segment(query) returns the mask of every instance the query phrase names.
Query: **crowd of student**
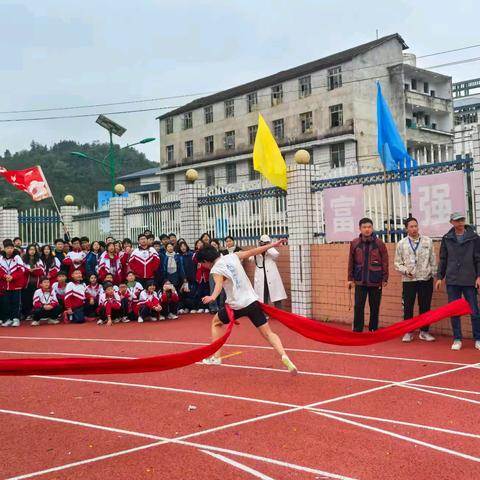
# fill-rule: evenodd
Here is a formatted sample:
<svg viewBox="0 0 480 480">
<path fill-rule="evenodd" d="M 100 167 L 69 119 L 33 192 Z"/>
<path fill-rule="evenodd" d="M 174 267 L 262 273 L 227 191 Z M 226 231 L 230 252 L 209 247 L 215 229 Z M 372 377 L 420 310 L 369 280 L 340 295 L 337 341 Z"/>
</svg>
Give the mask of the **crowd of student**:
<svg viewBox="0 0 480 480">
<path fill-rule="evenodd" d="M 22 249 L 22 238 L 4 239 L 0 259 L 0 322 L 3 327 L 18 327 L 21 321 L 31 321 L 31 326 L 38 326 L 43 319 L 49 324 L 92 321 L 103 324 L 135 321 L 139 322 L 178 318 L 179 313 L 216 313 L 224 304 L 224 295 L 207 306 L 202 304 L 202 298 L 210 294 L 213 285 L 209 271 L 200 265 L 196 258 L 199 250 L 206 244 L 213 245 L 222 255 L 240 250 L 232 237 L 226 237 L 224 246 L 205 232 L 196 242 L 192 251 L 184 239 L 177 239 L 176 234 L 162 235 L 157 241 L 151 231 L 147 230 L 138 236 L 138 245 L 135 249 L 130 238 L 119 241 L 109 237 L 104 241 L 91 241 L 86 237 L 74 237 L 68 242 L 58 238 L 53 246 L 32 244 Z"/>
</svg>

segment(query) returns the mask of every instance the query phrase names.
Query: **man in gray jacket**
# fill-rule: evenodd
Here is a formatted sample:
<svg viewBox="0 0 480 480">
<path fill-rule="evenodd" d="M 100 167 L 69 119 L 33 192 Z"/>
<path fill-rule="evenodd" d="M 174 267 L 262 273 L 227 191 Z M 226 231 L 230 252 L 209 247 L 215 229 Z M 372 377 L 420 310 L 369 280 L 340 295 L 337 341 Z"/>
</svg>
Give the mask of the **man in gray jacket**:
<svg viewBox="0 0 480 480">
<path fill-rule="evenodd" d="M 436 286 L 437 290 L 441 288 L 442 282 L 446 280 L 448 298 L 449 302 L 464 297 L 470 305 L 473 312 L 471 318 L 473 335 L 476 349 L 480 350 L 480 312 L 477 297 L 477 290 L 480 286 L 480 238 L 471 226 L 465 225 L 465 215 L 460 212 L 454 212 L 450 217 L 453 228 L 443 236 L 440 249 L 440 258 Z M 452 317 L 451 320 L 454 340 L 451 349 L 459 351 L 462 347 L 461 317 Z"/>
</svg>

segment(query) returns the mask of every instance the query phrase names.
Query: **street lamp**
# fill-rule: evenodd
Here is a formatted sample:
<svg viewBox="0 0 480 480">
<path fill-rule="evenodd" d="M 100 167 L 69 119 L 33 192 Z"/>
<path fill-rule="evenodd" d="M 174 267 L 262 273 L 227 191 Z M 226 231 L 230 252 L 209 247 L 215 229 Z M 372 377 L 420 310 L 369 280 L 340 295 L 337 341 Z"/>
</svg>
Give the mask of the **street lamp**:
<svg viewBox="0 0 480 480">
<path fill-rule="evenodd" d="M 113 141 L 112 135 L 122 136 L 126 129 L 103 115 L 100 115 L 96 121 L 99 125 L 108 130 L 110 143 L 108 154 L 101 160 L 88 155 L 82 152 L 71 152 L 71 155 L 84 159 L 88 159 L 100 164 L 107 175 L 110 170 L 111 187 L 112 195 L 115 195 L 115 172 L 116 162 Z M 127 145 L 120 148 L 123 149 L 128 148 L 136 145 L 148 143 L 156 139 L 152 137 L 149 137 L 132 144 Z"/>
</svg>

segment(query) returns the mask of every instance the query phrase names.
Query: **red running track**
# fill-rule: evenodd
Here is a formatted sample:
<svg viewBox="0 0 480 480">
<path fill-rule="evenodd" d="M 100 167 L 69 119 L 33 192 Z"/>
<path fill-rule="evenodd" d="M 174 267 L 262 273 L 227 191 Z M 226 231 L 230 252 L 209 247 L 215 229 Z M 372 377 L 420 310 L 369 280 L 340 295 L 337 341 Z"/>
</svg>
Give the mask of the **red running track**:
<svg viewBox="0 0 480 480">
<path fill-rule="evenodd" d="M 440 338 L 431 345 L 417 340 L 408 345 L 396 340 L 368 347 L 334 347 L 310 341 L 273 322 L 301 373 L 292 378 L 249 323 L 245 320 L 236 328 L 222 354 L 226 357 L 223 367 L 196 365 L 177 370 L 145 374 L 49 377 L 0 377 L 1 455 L 0 478 L 77 479 L 255 479 L 422 479 L 477 478 L 480 459 L 480 368 L 473 367 L 480 359 L 470 340 L 460 352 L 450 351 L 450 339 Z M 11 358 L 83 355 L 89 356 L 140 357 L 181 351 L 209 342 L 209 315 L 196 315 L 159 323 L 116 325 L 110 328 L 93 324 L 28 327 L 0 330 L 0 358 Z"/>
</svg>

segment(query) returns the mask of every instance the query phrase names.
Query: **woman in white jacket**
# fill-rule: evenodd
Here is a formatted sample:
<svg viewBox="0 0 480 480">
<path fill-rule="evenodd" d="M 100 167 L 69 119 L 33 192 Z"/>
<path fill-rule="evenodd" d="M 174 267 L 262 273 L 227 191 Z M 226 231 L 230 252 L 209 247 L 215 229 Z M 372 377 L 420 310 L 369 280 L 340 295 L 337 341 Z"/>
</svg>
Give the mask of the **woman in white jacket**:
<svg viewBox="0 0 480 480">
<path fill-rule="evenodd" d="M 275 248 L 271 248 L 262 254 L 250 257 L 249 261 L 254 261 L 256 266 L 254 281 L 254 288 L 256 293 L 259 297 L 260 301 L 266 304 L 271 303 L 277 308 L 281 306 L 282 300 L 286 299 L 287 295 L 276 263 L 279 253 Z M 261 235 L 259 244 L 262 246 L 271 243 L 271 238 L 267 235 Z"/>
</svg>

